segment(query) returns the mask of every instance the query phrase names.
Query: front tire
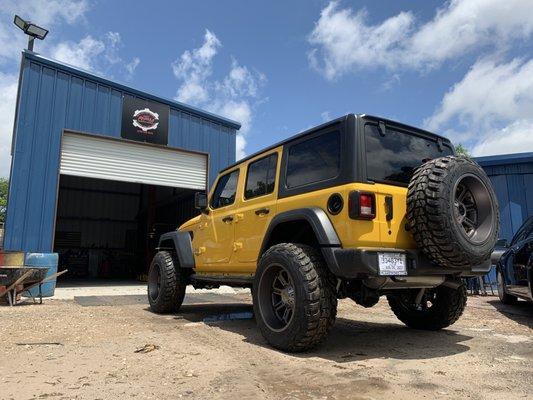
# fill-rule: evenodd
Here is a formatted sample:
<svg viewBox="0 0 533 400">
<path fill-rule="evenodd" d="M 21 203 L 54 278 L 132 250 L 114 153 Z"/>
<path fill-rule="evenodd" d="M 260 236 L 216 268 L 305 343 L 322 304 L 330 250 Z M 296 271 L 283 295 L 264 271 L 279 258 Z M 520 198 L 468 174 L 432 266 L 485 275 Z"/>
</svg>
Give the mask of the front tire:
<svg viewBox="0 0 533 400">
<path fill-rule="evenodd" d="M 187 282 L 185 277 L 171 253 L 166 251 L 159 251 L 154 257 L 151 264 L 148 276 L 148 298 L 151 310 L 156 313 L 162 314 L 174 312 L 178 311 L 184 299 Z"/>
<path fill-rule="evenodd" d="M 517 297 L 507 294 L 506 291 L 505 283 L 504 278 L 501 271 L 497 270 L 497 285 L 498 295 L 500 302 L 507 305 L 511 305 L 516 304 L 518 300 Z"/>
<path fill-rule="evenodd" d="M 465 286 L 461 285 L 456 289 L 444 286 L 440 286 L 434 289 L 427 289 L 418 305 L 415 300 L 420 290 L 416 289 L 402 290 L 397 294 L 387 296 L 390 307 L 399 320 L 409 327 L 416 329 L 436 331 L 449 326 L 456 322 L 462 314 L 466 305 L 467 299 L 467 292 Z"/>
<path fill-rule="evenodd" d="M 335 294 L 333 277 L 324 264 L 321 254 L 315 249 L 307 245 L 283 243 L 272 246 L 264 253 L 260 260 L 254 281 L 252 294 L 254 311 L 259 329 L 269 344 L 278 349 L 289 352 L 299 352 L 308 350 L 317 346 L 325 339 L 335 321 L 337 306 L 337 299 Z"/>
</svg>

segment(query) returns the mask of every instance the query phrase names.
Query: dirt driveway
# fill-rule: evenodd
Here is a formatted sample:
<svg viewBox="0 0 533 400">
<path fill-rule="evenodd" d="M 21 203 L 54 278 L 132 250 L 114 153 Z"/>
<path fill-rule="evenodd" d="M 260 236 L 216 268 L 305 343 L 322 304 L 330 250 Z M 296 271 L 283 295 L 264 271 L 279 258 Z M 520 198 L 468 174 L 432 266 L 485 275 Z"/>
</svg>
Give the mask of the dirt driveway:
<svg viewBox="0 0 533 400">
<path fill-rule="evenodd" d="M 148 311 L 144 296 L 133 295 L 123 296 L 79 297 L 74 300 L 48 300 L 41 306 L 25 305 L 14 308 L 0 307 L 0 399 L 173 399 L 180 398 L 203 399 L 370 399 L 387 398 L 404 399 L 435 398 L 510 399 L 533 398 L 533 305 L 522 303 L 514 307 L 502 307 L 494 297 L 471 297 L 464 316 L 452 328 L 439 332 L 412 331 L 399 323 L 383 300 L 373 309 L 365 309 L 348 300 L 340 301 L 339 317 L 327 342 L 317 351 L 296 355 L 283 354 L 268 347 L 256 328 L 251 312 L 249 295 L 191 294 L 178 315 L 160 316 Z M 242 319 L 224 320 L 229 312 Z"/>
</svg>

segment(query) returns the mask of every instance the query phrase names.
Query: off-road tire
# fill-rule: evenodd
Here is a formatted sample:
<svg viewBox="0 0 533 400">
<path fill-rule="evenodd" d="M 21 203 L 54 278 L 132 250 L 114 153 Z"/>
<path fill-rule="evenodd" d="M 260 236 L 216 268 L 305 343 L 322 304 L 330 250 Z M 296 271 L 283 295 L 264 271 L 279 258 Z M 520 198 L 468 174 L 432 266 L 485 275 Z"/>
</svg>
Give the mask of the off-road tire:
<svg viewBox="0 0 533 400">
<path fill-rule="evenodd" d="M 318 346 L 327 336 L 335 321 L 337 309 L 337 298 L 335 292 L 335 279 L 325 265 L 322 256 L 319 251 L 307 245 L 287 243 L 282 243 L 270 247 L 261 257 L 254 280 L 253 289 L 253 306 L 257 324 L 262 334 L 269 344 L 278 349 L 288 352 L 302 352 Z M 295 309 L 292 319 L 282 331 L 273 330 L 265 320 L 260 303 L 263 291 L 259 289 L 260 285 L 264 285 L 262 278 L 273 265 L 281 265 L 289 274 L 294 285 L 294 295 Z"/>
<path fill-rule="evenodd" d="M 506 289 L 505 282 L 502 275 L 502 273 L 498 268 L 497 273 L 497 285 L 498 295 L 499 299 L 502 304 L 511 305 L 515 304 L 518 302 L 518 298 L 512 295 L 506 293 Z"/>
<path fill-rule="evenodd" d="M 467 269 L 481 264 L 489 259 L 497 239 L 499 224 L 499 216 L 497 200 L 489 179 L 481 167 L 473 161 L 463 157 L 448 156 L 435 159 L 425 163 L 416 170 L 408 186 L 407 205 L 407 212 L 408 226 L 418 246 L 430 260 L 443 267 Z M 482 208 L 491 213 L 486 232 L 487 237 L 479 242 L 473 242 L 466 237 L 454 214 L 454 189 L 458 182 L 466 176 L 471 176 L 483 184 L 487 190 L 486 195 L 490 200 L 491 206 Z"/>
<path fill-rule="evenodd" d="M 169 251 L 159 251 L 154 257 L 151 264 L 148 276 L 148 297 L 150 308 L 153 312 L 161 314 L 168 313 L 177 312 L 183 303 L 187 282 L 186 276 L 180 269 L 176 259 Z M 159 287 L 157 293 L 154 292 L 154 287 L 157 271 L 159 274 Z"/>
<path fill-rule="evenodd" d="M 435 303 L 429 308 L 425 310 L 418 310 L 409 305 L 409 301 L 415 298 L 419 289 L 411 289 L 403 290 L 397 294 L 389 295 L 387 297 L 388 302 L 393 312 L 399 320 L 409 327 L 416 329 L 436 331 L 448 327 L 457 321 L 462 314 L 466 306 L 467 298 L 466 286 L 462 285 L 455 289 L 444 286 L 440 286 L 435 289 L 436 293 Z"/>
</svg>

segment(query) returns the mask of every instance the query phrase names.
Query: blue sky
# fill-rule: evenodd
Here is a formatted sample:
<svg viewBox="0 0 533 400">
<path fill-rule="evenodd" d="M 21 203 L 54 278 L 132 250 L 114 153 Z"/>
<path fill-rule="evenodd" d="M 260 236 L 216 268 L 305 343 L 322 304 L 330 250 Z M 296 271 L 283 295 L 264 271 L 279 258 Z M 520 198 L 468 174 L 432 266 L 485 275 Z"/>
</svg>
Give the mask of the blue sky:
<svg viewBox="0 0 533 400">
<path fill-rule="evenodd" d="M 533 21 L 530 17 L 531 0 L 457 0 L 449 2 L 424 0 L 396 1 L 193 1 L 132 1 L 73 0 L 23 1 L 2 0 L 0 15 L 0 39 L 4 45 L 0 50 L 0 110 L 5 120 L 13 117 L 20 52 L 26 40 L 12 23 L 14 12 L 50 28 L 50 33 L 44 42 L 37 42 L 35 51 L 161 96 L 176 99 L 240 121 L 243 125 L 238 141 L 238 154 L 247 154 L 321 122 L 350 112 L 375 114 L 436 131 L 467 147 L 476 155 L 533 151 Z M 0 128 L 0 175 L 8 176 L 11 127 L 8 122 Z"/>
</svg>

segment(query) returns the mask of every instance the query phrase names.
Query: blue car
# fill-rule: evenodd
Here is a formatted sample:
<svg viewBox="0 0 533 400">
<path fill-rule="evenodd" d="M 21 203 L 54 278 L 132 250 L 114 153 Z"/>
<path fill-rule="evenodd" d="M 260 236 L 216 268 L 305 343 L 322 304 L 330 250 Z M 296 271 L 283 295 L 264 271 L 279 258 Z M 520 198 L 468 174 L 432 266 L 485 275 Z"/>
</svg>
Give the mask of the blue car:
<svg viewBox="0 0 533 400">
<path fill-rule="evenodd" d="M 500 301 L 505 304 L 512 304 L 516 303 L 518 298 L 533 302 L 533 294 L 532 290 L 533 284 L 533 216 L 530 216 L 522 225 L 509 244 L 504 238 L 498 242 L 492 256 L 492 260 L 496 263 L 497 269 L 497 273 L 498 293 Z"/>
</svg>

